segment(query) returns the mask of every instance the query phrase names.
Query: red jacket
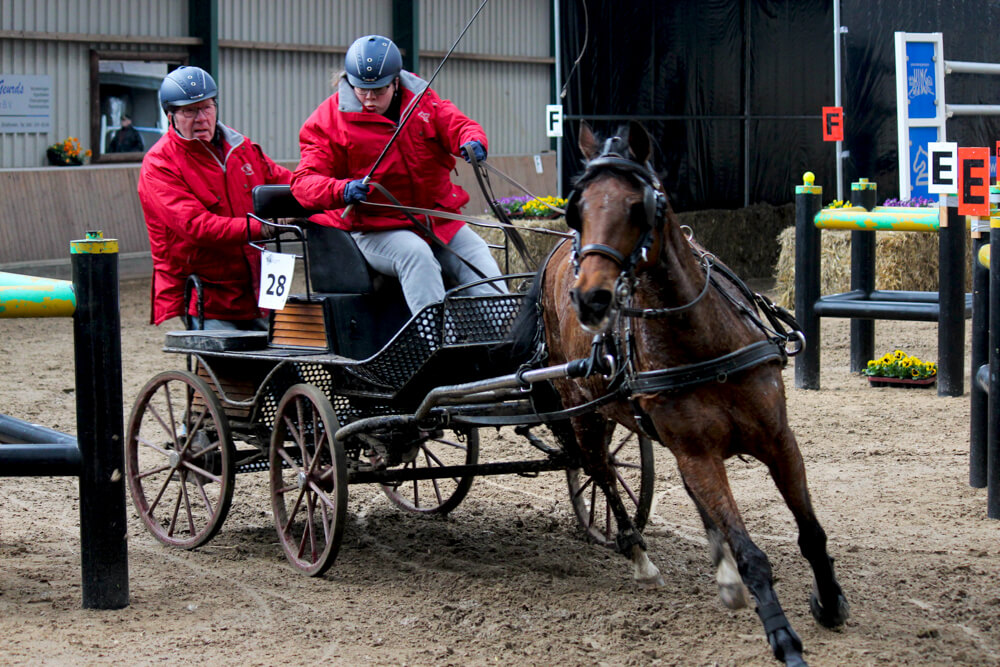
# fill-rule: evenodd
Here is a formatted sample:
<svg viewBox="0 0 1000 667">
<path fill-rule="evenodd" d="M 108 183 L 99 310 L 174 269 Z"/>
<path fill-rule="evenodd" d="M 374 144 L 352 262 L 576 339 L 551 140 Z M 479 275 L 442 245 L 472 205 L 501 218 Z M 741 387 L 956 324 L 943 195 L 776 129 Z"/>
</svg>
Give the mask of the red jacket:
<svg viewBox="0 0 1000 667">
<path fill-rule="evenodd" d="M 344 190 L 348 181 L 365 178 L 396 130 L 397 124 L 383 115 L 364 111 L 346 80 L 342 76 L 337 92 L 322 103 L 305 122 L 300 132 L 301 160 L 292 177 L 292 193 L 306 208 L 329 210 L 326 220 L 334 226 L 348 230 L 375 230 L 409 228 L 413 226 L 402 213 L 358 205 L 344 218 Z M 487 148 L 487 139 L 481 126 L 466 116 L 450 101 L 441 99 L 429 88 L 372 177 L 405 205 L 457 213 L 469 200 L 468 194 L 449 179 L 462 145 L 475 139 Z M 401 115 L 413 98 L 428 85 L 425 81 L 406 71 L 400 73 Z M 434 229 L 437 236 L 448 243 L 464 222 L 434 218 Z M 387 202 L 386 198 L 372 188 L 368 201 Z"/>
<path fill-rule="evenodd" d="M 222 156 L 207 142 L 184 139 L 171 127 L 145 155 L 139 175 L 138 192 L 146 220 L 153 262 L 152 307 L 151 322 L 157 324 L 184 313 L 183 295 L 185 282 L 189 274 L 198 274 L 205 284 L 204 313 L 207 319 L 245 320 L 263 316 L 257 306 L 260 272 L 260 252 L 247 245 L 246 213 L 253 211 L 251 191 L 258 184 L 289 183 L 291 172 L 273 162 L 256 143 L 219 123 L 225 142 Z M 255 239 L 261 236 L 260 223 L 252 220 L 250 231 Z M 190 314 L 196 314 L 193 297 Z"/>
</svg>

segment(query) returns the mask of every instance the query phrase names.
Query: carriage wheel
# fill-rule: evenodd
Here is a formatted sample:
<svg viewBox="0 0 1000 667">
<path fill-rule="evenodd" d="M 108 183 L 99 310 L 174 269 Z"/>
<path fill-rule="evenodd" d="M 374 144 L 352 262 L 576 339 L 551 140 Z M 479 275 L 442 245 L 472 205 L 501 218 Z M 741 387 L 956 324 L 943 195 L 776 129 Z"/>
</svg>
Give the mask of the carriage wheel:
<svg viewBox="0 0 1000 667">
<path fill-rule="evenodd" d="M 421 514 L 436 514 L 445 515 L 457 507 L 466 496 L 474 480 L 474 474 L 461 477 L 436 477 L 432 479 L 407 481 L 396 485 L 382 485 L 383 491 L 392 502 L 404 510 Z M 404 463 L 403 470 L 431 469 L 464 464 L 475 465 L 479 458 L 479 435 L 476 429 L 452 431 L 450 438 L 443 434 L 435 434 L 417 443 L 411 451 L 412 459 Z"/>
<path fill-rule="evenodd" d="M 165 371 L 153 377 L 141 390 L 130 416 L 126 446 L 126 474 L 133 502 L 143 522 L 156 539 L 170 546 L 192 549 L 205 544 L 218 532 L 229 511 L 235 482 L 234 448 L 228 420 L 216 395 L 202 379 L 188 371 Z"/>
<path fill-rule="evenodd" d="M 293 567 L 310 576 L 319 576 L 331 566 L 337 555 L 342 538 L 347 509 L 347 464 L 343 447 L 334 437 L 340 423 L 329 400 L 319 388 L 306 384 L 298 384 L 288 389 L 282 398 L 276 413 L 269 453 L 271 498 L 275 523 L 282 548 Z"/>
<path fill-rule="evenodd" d="M 655 474 L 652 443 L 648 437 L 630 432 L 616 439 L 617 431 L 608 442 L 609 455 L 617 480 L 617 489 L 637 529 L 643 530 L 648 519 L 653 498 Z M 583 469 L 568 469 L 567 475 L 570 497 L 577 519 L 589 540 L 610 548 L 616 548 L 617 524 L 604 494 Z"/>
</svg>

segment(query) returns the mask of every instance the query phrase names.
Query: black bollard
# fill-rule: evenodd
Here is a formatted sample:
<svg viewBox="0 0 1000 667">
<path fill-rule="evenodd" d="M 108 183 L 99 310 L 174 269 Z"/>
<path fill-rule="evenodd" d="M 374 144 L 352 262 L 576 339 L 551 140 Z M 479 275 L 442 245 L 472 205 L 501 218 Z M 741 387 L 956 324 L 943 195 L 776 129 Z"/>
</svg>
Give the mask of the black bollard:
<svg viewBox="0 0 1000 667">
<path fill-rule="evenodd" d="M 74 318 L 74 334 L 77 411 L 77 440 L 81 455 L 79 479 L 80 494 L 82 593 L 84 609 L 118 609 L 129 605 L 123 441 L 122 378 L 117 241 L 103 239 L 100 232 L 88 232 L 86 240 L 71 242 L 73 282 L 77 303 Z"/>
<path fill-rule="evenodd" d="M 1000 230 L 1000 217 L 995 217 L 990 220 L 991 231 L 990 237 L 989 306 L 989 377 L 987 457 L 987 514 L 989 518 L 1000 519 L 1000 373 L 997 368 L 1000 363 L 1000 308 L 1000 270 L 995 270 L 997 264 L 993 259 L 1000 257 Z"/>
<path fill-rule="evenodd" d="M 877 231 L 851 231 L 851 276 L 850 287 L 852 291 L 862 291 L 868 300 L 875 287 L 875 265 L 876 237 Z M 850 372 L 859 373 L 867 367 L 867 362 L 874 358 L 874 319 L 852 318 L 850 322 Z M 877 204 L 877 185 L 863 177 L 859 182 L 851 183 L 852 197 L 852 204 L 861 206 L 870 212 Z"/>
<path fill-rule="evenodd" d="M 938 373 L 937 387 L 939 396 L 961 396 L 964 392 L 965 290 L 965 240 L 966 232 L 965 217 L 958 214 L 957 208 L 948 207 L 947 212 L 947 226 L 942 224 L 939 230 L 939 266 Z"/>
<path fill-rule="evenodd" d="M 795 260 L 795 317 L 801 328 L 806 340 L 805 349 L 795 357 L 794 379 L 796 388 L 819 390 L 820 386 L 820 319 L 815 310 L 815 304 L 820 296 L 821 257 L 820 234 L 814 223 L 815 216 L 822 208 L 822 187 L 814 185 L 814 175 L 807 171 L 803 178 L 804 184 L 795 188 L 796 241 Z"/>
<path fill-rule="evenodd" d="M 975 488 L 985 488 L 987 484 L 987 438 L 988 434 L 987 415 L 989 401 L 986 389 L 976 379 L 980 368 L 989 361 L 989 293 L 990 271 L 978 261 L 980 249 L 989 247 L 991 237 L 988 232 L 979 232 L 973 239 L 972 283 L 973 295 L 971 354 L 970 373 L 971 380 L 970 395 L 970 459 L 969 484 Z"/>
</svg>

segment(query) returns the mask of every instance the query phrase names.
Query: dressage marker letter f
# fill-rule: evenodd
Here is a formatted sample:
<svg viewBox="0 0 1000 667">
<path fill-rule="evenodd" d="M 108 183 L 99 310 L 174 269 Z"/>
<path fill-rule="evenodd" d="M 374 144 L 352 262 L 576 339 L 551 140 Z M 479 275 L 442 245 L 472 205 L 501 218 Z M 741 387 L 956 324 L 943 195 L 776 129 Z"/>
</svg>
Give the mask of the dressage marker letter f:
<svg viewBox="0 0 1000 667">
<path fill-rule="evenodd" d="M 822 107 L 823 127 L 823 141 L 844 141 L 843 112 L 843 107 Z"/>
</svg>

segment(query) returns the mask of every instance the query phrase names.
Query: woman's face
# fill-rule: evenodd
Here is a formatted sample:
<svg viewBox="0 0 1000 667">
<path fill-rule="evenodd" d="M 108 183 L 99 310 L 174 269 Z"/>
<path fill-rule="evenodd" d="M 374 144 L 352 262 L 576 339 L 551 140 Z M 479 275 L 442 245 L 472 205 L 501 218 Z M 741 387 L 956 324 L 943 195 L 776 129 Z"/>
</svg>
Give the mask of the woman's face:
<svg viewBox="0 0 1000 667">
<path fill-rule="evenodd" d="M 355 96 L 362 105 L 365 111 L 384 115 L 391 104 L 398 84 L 397 80 L 393 80 L 389 85 L 374 89 L 366 89 L 358 87 L 353 88 Z"/>
</svg>

